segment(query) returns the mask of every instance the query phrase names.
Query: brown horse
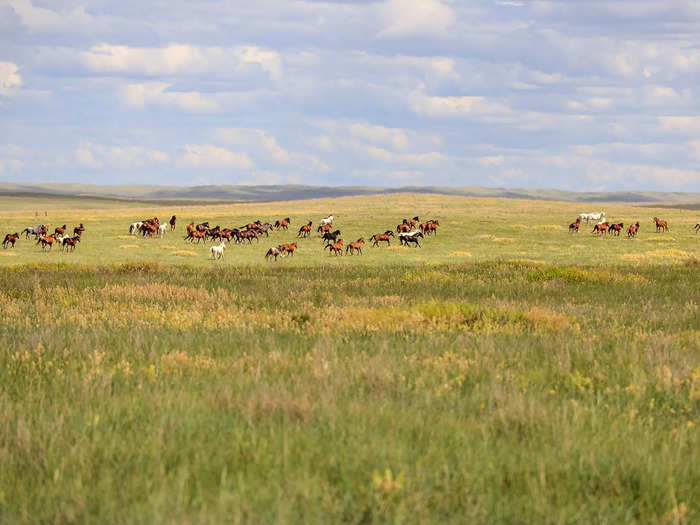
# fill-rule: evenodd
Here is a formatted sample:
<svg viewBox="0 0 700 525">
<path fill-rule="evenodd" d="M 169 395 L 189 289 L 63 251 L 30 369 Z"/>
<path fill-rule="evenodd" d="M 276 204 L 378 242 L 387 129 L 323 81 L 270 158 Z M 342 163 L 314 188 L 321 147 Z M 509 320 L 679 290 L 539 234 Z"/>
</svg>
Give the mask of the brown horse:
<svg viewBox="0 0 700 525">
<path fill-rule="evenodd" d="M 696 232 L 696 233 L 700 232 L 700 221 L 698 224 L 697 222 L 694 228 Z"/>
<path fill-rule="evenodd" d="M 569 233 L 578 233 L 580 225 L 581 220 L 580 217 L 577 217 L 576 221 L 570 224 L 569 227 Z"/>
<path fill-rule="evenodd" d="M 404 224 L 405 224 L 409 225 L 411 229 L 415 227 L 415 225 L 419 222 L 419 218 L 420 217 L 416 216 L 410 219 L 404 218 L 402 222 Z"/>
<path fill-rule="evenodd" d="M 353 255 L 356 251 L 360 255 L 362 255 L 362 247 L 364 246 L 365 242 L 364 238 L 360 237 L 357 241 L 349 243 L 346 248 L 346 254 L 350 251 L 350 255 Z"/>
<path fill-rule="evenodd" d="M 668 222 L 664 220 L 661 220 L 656 217 L 655 216 L 652 220 L 655 222 L 656 226 L 656 233 L 660 232 L 669 231 Z"/>
<path fill-rule="evenodd" d="M 439 225 L 439 221 L 437 220 L 431 220 L 426 223 L 426 228 L 424 234 L 429 235 L 433 233 L 437 234 L 437 228 Z"/>
<path fill-rule="evenodd" d="M 311 234 L 312 222 L 313 221 L 309 221 L 307 224 L 302 226 L 299 230 L 297 237 L 307 237 Z"/>
<path fill-rule="evenodd" d="M 66 231 L 67 227 L 67 226 L 65 223 L 63 226 L 55 228 L 54 234 L 59 235 L 64 235 Z"/>
<path fill-rule="evenodd" d="M 173 215 L 170 220 L 169 223 L 171 231 L 175 231 L 176 225 L 176 215 Z"/>
<path fill-rule="evenodd" d="M 403 233 L 411 231 L 412 227 L 407 223 L 403 222 L 404 223 L 399 224 L 396 229 L 397 233 Z"/>
<path fill-rule="evenodd" d="M 276 247 L 271 247 L 267 252 L 265 256 L 266 259 L 270 259 L 268 258 L 273 257 L 276 262 L 278 256 L 282 255 L 283 251 L 281 245 L 280 245 Z"/>
<path fill-rule="evenodd" d="M 43 251 L 48 246 L 50 251 L 52 248 L 53 244 L 55 240 L 55 235 L 50 235 L 48 236 L 44 236 L 40 237 L 37 243 L 37 244 L 41 244 Z"/>
<path fill-rule="evenodd" d="M 202 239 L 206 244 L 206 231 L 192 231 L 190 237 L 189 237 L 191 244 L 195 239 L 197 240 L 197 244 L 199 244 Z"/>
<path fill-rule="evenodd" d="M 317 232 L 319 232 L 323 234 L 330 231 L 331 230 L 333 226 L 332 223 L 321 224 L 317 229 Z"/>
<path fill-rule="evenodd" d="M 289 217 L 283 219 L 275 221 L 274 227 L 279 230 L 280 228 L 284 230 L 287 230 L 289 225 L 290 225 L 291 221 Z"/>
<path fill-rule="evenodd" d="M 73 230 L 73 234 L 76 235 L 81 236 L 82 234 L 85 230 L 83 223 L 79 223 L 81 224 L 79 226 L 74 228 Z"/>
<path fill-rule="evenodd" d="M 329 256 L 331 252 L 335 255 L 342 255 L 343 240 L 339 239 L 336 243 L 331 244 L 327 244 L 324 248 L 329 248 Z"/>
<path fill-rule="evenodd" d="M 252 244 L 252 240 L 255 239 L 258 243 L 259 241 L 258 235 L 258 231 L 254 229 L 250 229 L 239 233 L 239 238 L 242 240 L 248 240 L 249 244 Z"/>
<path fill-rule="evenodd" d="M 293 243 L 288 243 L 280 245 L 281 248 L 283 252 L 292 256 L 293 256 L 295 251 L 297 248 L 297 242 L 291 242 Z"/>
<path fill-rule="evenodd" d="M 615 235 L 619 236 L 625 224 L 621 223 L 617 223 L 609 225 L 608 231 L 608 235 Z"/>
<path fill-rule="evenodd" d="M 71 252 L 75 250 L 76 244 L 81 241 L 81 237 L 76 235 L 77 236 L 75 236 L 71 238 L 67 238 L 63 239 L 62 246 L 62 251 L 64 248 L 67 252 L 70 249 Z"/>
<path fill-rule="evenodd" d="M 370 237 L 370 241 L 372 241 L 374 247 L 378 247 L 380 242 L 387 242 L 387 245 L 390 246 L 390 237 L 394 237 L 393 231 L 388 230 L 381 234 L 375 234 Z"/>
<path fill-rule="evenodd" d="M 640 222 L 636 222 L 636 223 L 629 226 L 627 232 L 628 238 L 632 238 L 636 236 L 638 232 L 640 226 Z"/>
<path fill-rule="evenodd" d="M 6 234 L 6 235 L 2 244 L 4 249 L 7 248 L 7 244 L 11 244 L 11 248 L 14 248 L 16 242 L 19 238 L 19 233 L 15 233 L 13 234 Z"/>
<path fill-rule="evenodd" d="M 594 227 L 592 231 L 592 233 L 599 234 L 597 235 L 605 234 L 607 231 L 608 225 L 607 221 L 602 223 L 597 223 Z"/>
</svg>

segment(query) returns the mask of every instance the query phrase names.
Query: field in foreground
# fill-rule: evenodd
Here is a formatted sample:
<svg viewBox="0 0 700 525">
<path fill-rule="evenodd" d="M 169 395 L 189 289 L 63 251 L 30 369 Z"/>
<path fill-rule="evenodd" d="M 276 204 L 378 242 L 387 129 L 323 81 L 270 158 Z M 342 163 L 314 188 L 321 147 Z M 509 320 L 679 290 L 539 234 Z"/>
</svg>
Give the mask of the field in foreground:
<svg viewBox="0 0 700 525">
<path fill-rule="evenodd" d="M 692 231 L 696 212 L 608 204 L 608 216 L 626 222 L 647 218 L 636 240 L 569 235 L 564 228 L 577 212 L 598 208 L 579 204 L 402 195 L 386 197 L 180 208 L 48 209 L 49 224 L 86 222 L 85 243 L 73 254 L 43 253 L 26 240 L 0 259 L 0 522 L 139 522 L 154 523 L 273 522 L 692 523 L 700 520 L 700 341 L 698 237 Z M 302 241 L 298 255 L 271 264 L 261 259 L 267 247 L 295 237 L 278 231 L 259 246 L 233 246 L 223 262 L 207 262 L 207 247 L 185 247 L 180 234 L 160 239 L 123 238 L 130 222 L 142 216 L 177 214 L 182 221 L 211 219 L 224 225 L 291 216 L 295 226 L 333 211 L 349 239 L 391 227 L 408 215 L 439 217 L 442 229 L 420 249 L 367 248 L 365 257 L 329 258 L 316 237 Z M 0 222 L 5 230 L 36 222 L 33 207 L 51 202 L 0 200 Z M 653 214 L 670 220 L 671 232 L 656 235 L 648 219 Z"/>
<path fill-rule="evenodd" d="M 697 262 L 678 265 L 619 267 L 612 269 L 508 263 L 419 266 L 316 268 L 253 267 L 208 269 L 137 264 L 107 267 L 24 267 L 0 269 L 0 521 L 99 522 L 423 522 L 697 522 L 700 479 L 700 365 Z"/>
</svg>

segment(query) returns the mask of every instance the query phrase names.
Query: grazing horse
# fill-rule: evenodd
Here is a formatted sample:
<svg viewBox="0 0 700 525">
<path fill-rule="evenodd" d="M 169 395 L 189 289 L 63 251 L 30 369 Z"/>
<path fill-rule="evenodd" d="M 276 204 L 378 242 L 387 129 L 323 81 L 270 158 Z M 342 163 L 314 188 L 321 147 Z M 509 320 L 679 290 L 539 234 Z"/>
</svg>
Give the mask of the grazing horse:
<svg viewBox="0 0 700 525">
<path fill-rule="evenodd" d="M 661 220 L 656 217 L 655 216 L 652 220 L 655 222 L 656 226 L 656 233 L 660 232 L 669 231 L 668 222 L 664 220 Z"/>
<path fill-rule="evenodd" d="M 607 233 L 608 223 L 606 222 L 598 222 L 594 227 L 592 231 L 592 233 L 598 234 L 598 235 Z"/>
<path fill-rule="evenodd" d="M 410 243 L 417 245 L 417 247 L 421 247 L 418 241 L 418 238 L 423 238 L 424 236 L 422 232 L 418 231 L 415 231 L 410 233 L 401 233 L 399 236 L 400 244 L 406 246 Z"/>
<path fill-rule="evenodd" d="M 280 228 L 286 230 L 287 230 L 291 222 L 289 217 L 286 218 L 281 220 L 279 220 L 275 221 L 274 227 L 279 230 Z"/>
<path fill-rule="evenodd" d="M 358 252 L 359 255 L 362 255 L 362 247 L 364 246 L 365 242 L 364 238 L 360 237 L 357 241 L 349 243 L 346 248 L 346 254 L 350 251 L 350 255 L 354 255 L 354 252 Z"/>
<path fill-rule="evenodd" d="M 169 223 L 171 231 L 175 231 L 176 225 L 176 215 L 173 215 L 169 221 Z"/>
<path fill-rule="evenodd" d="M 581 218 L 577 217 L 576 221 L 570 224 L 569 227 L 569 233 L 578 233 L 580 224 L 581 222 Z"/>
<path fill-rule="evenodd" d="M 412 227 L 408 224 L 404 222 L 400 223 L 402 224 L 397 225 L 396 229 L 397 233 L 406 233 L 411 231 Z"/>
<path fill-rule="evenodd" d="M 6 235 L 2 244 L 3 244 L 3 248 L 6 249 L 8 244 L 10 244 L 12 249 L 13 248 L 14 248 L 16 242 L 19 238 L 21 236 L 17 233 L 13 233 L 15 234 L 6 234 Z"/>
<path fill-rule="evenodd" d="M 271 247 L 267 252 L 265 256 L 266 259 L 270 259 L 268 258 L 273 257 L 276 262 L 278 256 L 279 256 L 283 255 L 284 251 L 281 246 L 281 245 L 276 246 L 278 247 Z"/>
<path fill-rule="evenodd" d="M 340 237 L 341 233 L 339 229 L 332 232 L 328 231 L 323 234 L 322 239 L 324 241 L 330 241 L 334 242 Z"/>
<path fill-rule="evenodd" d="M 374 247 L 378 247 L 380 241 L 387 242 L 387 245 L 390 246 L 390 237 L 394 237 L 394 233 L 390 230 L 386 230 L 383 234 L 375 234 L 370 237 L 370 241 L 372 241 Z"/>
<path fill-rule="evenodd" d="M 64 235 L 66 231 L 67 227 L 67 226 L 65 223 L 63 226 L 55 228 L 54 234 L 59 235 Z"/>
<path fill-rule="evenodd" d="M 309 221 L 307 224 L 302 226 L 299 230 L 297 237 L 307 237 L 311 234 L 312 222 L 313 221 Z"/>
<path fill-rule="evenodd" d="M 625 224 L 621 223 L 615 223 L 608 226 L 608 235 L 615 235 L 619 236 Z"/>
<path fill-rule="evenodd" d="M 638 232 L 640 225 L 641 224 L 637 221 L 636 223 L 629 226 L 627 231 L 628 237 L 628 238 L 632 238 L 636 236 Z"/>
<path fill-rule="evenodd" d="M 280 245 L 281 248 L 284 253 L 293 256 L 295 251 L 297 248 L 297 242 L 291 242 L 293 243 L 288 243 Z"/>
<path fill-rule="evenodd" d="M 342 255 L 343 240 L 339 239 L 338 241 L 332 244 L 327 244 L 324 248 L 324 250 L 329 247 L 329 256 L 331 252 L 335 255 Z"/>
<path fill-rule="evenodd" d="M 333 215 L 329 215 L 321 220 L 320 224 L 323 225 L 328 224 L 332 224 L 334 219 L 334 217 Z"/>
<path fill-rule="evenodd" d="M 224 242 L 223 241 L 217 246 L 211 246 L 210 251 L 212 258 L 217 260 L 223 258 L 225 246 Z"/>
</svg>

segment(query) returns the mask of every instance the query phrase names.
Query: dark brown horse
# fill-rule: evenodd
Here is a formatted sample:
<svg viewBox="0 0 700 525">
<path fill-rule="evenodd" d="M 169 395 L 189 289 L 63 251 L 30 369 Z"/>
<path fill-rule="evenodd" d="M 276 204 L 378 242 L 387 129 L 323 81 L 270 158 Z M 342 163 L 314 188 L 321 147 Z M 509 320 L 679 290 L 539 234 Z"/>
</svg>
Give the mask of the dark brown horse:
<svg viewBox="0 0 700 525">
<path fill-rule="evenodd" d="M 85 230 L 83 223 L 80 223 L 80 225 L 74 228 L 73 231 L 74 236 L 76 235 L 81 236 L 82 234 Z"/>
<path fill-rule="evenodd" d="M 176 215 L 173 215 L 170 220 L 169 223 L 171 231 L 175 231 L 176 225 Z"/>
<path fill-rule="evenodd" d="M 621 223 L 616 223 L 614 224 L 609 225 L 608 231 L 608 235 L 619 236 L 625 224 Z"/>
<path fill-rule="evenodd" d="M 302 226 L 299 230 L 297 237 L 307 237 L 311 234 L 312 222 L 313 221 L 309 221 L 307 224 Z"/>
<path fill-rule="evenodd" d="M 581 220 L 580 217 L 577 217 L 576 221 L 570 224 L 569 227 L 569 233 L 578 233 L 580 225 Z"/>
<path fill-rule="evenodd" d="M 6 235 L 2 244 L 3 244 L 3 248 L 7 248 L 7 245 L 11 245 L 11 248 L 14 248 L 16 242 L 19 238 L 19 233 L 16 233 L 12 234 L 6 234 Z"/>
<path fill-rule="evenodd" d="M 55 228 L 54 234 L 59 235 L 64 235 L 66 231 L 67 227 L 67 226 L 65 223 L 63 226 Z"/>
</svg>

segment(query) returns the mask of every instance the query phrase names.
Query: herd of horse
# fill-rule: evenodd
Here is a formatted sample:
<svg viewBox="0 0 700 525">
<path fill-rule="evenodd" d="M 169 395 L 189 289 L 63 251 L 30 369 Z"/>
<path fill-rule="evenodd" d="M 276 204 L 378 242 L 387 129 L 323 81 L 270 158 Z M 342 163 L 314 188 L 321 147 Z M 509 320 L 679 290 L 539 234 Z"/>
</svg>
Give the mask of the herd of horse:
<svg viewBox="0 0 700 525">
<path fill-rule="evenodd" d="M 60 246 L 61 251 L 73 252 L 80 241 L 85 230 L 84 224 L 80 222 L 79 226 L 74 227 L 72 236 L 68 234 L 69 229 L 66 224 L 56 227 L 53 233 L 49 234 L 49 227 L 44 224 L 26 227 L 21 233 L 16 232 L 11 234 L 6 234 L 2 244 L 4 249 L 15 247 L 16 242 L 20 239 L 21 235 L 25 235 L 25 239 L 29 239 L 32 234 L 37 245 L 42 247 L 42 251 L 51 251 L 55 243 Z"/>
<path fill-rule="evenodd" d="M 578 233 L 583 218 L 588 222 L 592 220 L 598 221 L 594 226 L 591 233 L 601 236 L 605 235 L 610 236 L 619 236 L 624 228 L 624 222 L 612 223 L 607 220 L 604 211 L 596 213 L 583 213 L 578 216 L 575 221 L 569 224 L 569 233 Z M 657 233 L 662 233 L 669 230 L 668 222 L 657 217 L 652 217 L 655 224 Z M 629 239 L 636 237 L 640 227 L 639 220 L 636 223 L 629 225 L 626 231 Z M 700 222 L 695 227 L 696 234 L 700 229 Z"/>
</svg>

